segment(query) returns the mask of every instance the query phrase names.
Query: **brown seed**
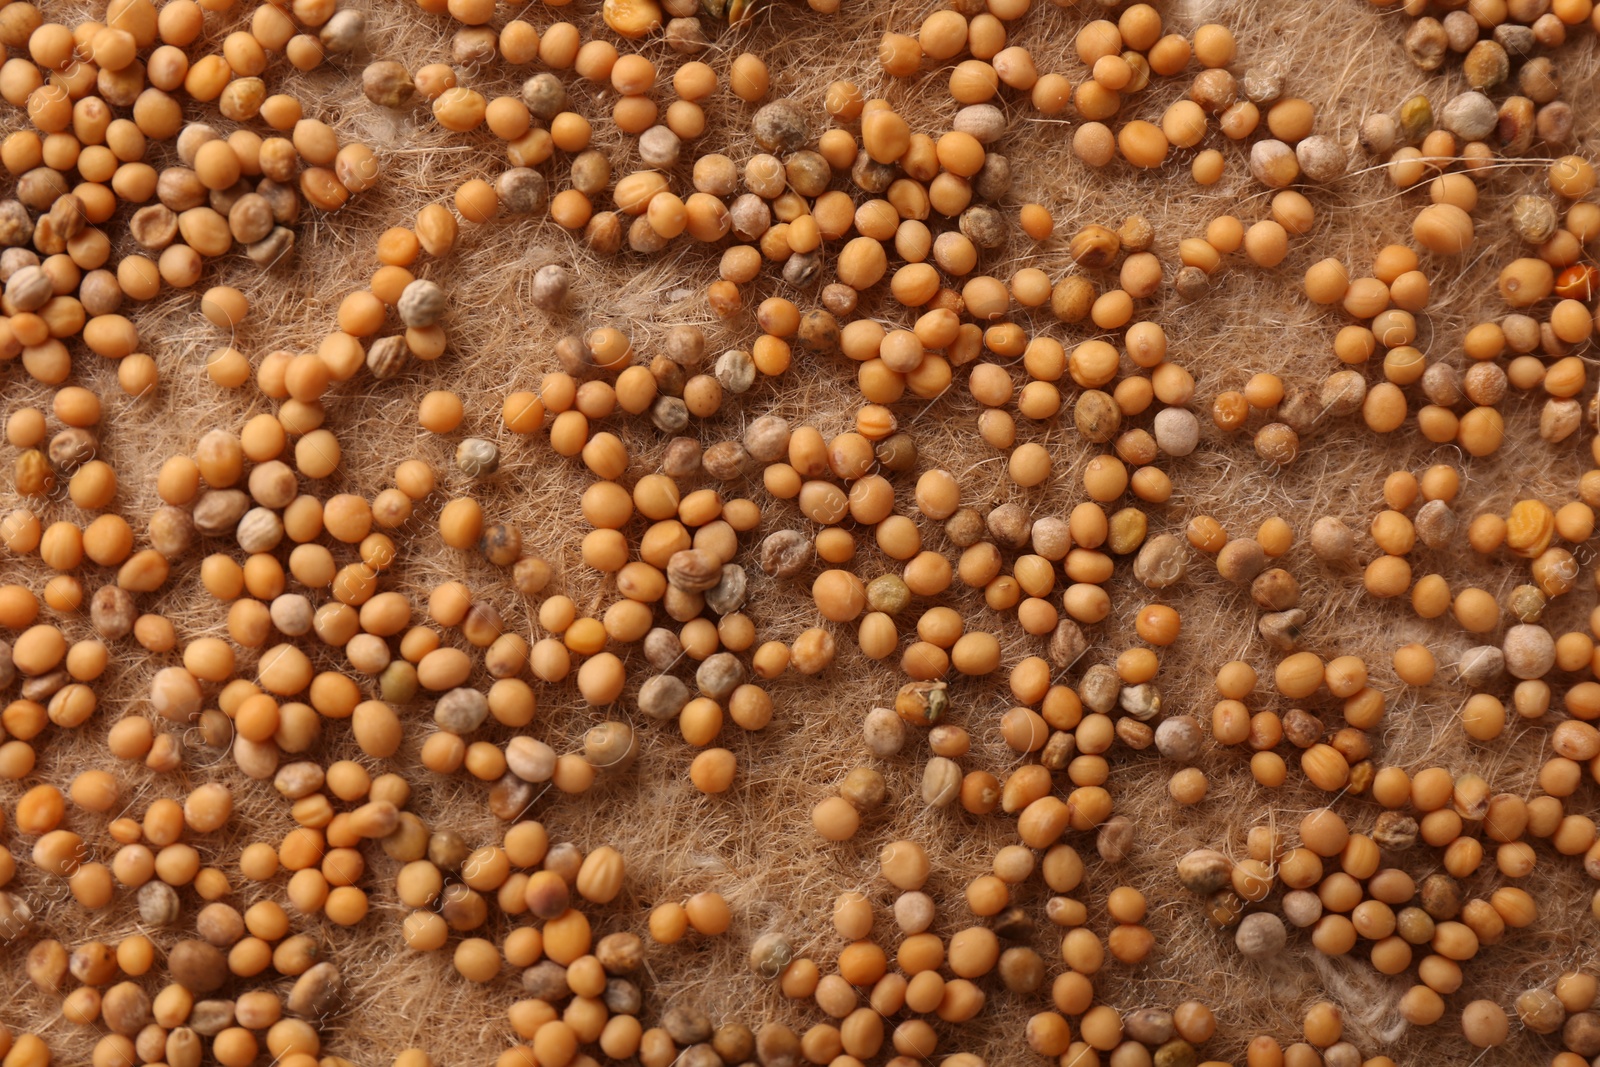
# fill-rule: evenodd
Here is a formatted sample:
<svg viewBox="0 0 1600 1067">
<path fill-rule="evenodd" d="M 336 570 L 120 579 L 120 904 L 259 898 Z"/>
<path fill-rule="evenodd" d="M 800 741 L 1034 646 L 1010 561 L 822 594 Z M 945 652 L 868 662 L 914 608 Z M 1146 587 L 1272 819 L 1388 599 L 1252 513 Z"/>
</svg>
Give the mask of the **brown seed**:
<svg viewBox="0 0 1600 1067">
<path fill-rule="evenodd" d="M 840 786 L 840 794 L 859 811 L 872 811 L 883 804 L 886 794 L 886 784 L 882 775 L 876 769 L 865 767 L 857 767 L 850 771 Z"/>
<path fill-rule="evenodd" d="M 1238 538 L 1227 542 L 1217 554 L 1216 561 L 1219 574 L 1227 580 L 1240 584 L 1253 581 L 1265 565 L 1265 554 L 1259 543 L 1250 538 Z"/>
<path fill-rule="evenodd" d="M 1175 1033 L 1173 1017 L 1171 1012 L 1150 1008 L 1133 1011 L 1123 1019 L 1123 1027 L 1125 1035 L 1133 1040 L 1149 1045 L 1160 1045 L 1172 1039 Z"/>
<path fill-rule="evenodd" d="M 525 890 L 525 899 L 530 911 L 537 917 L 546 919 L 558 916 L 566 910 L 570 902 L 570 889 L 565 880 L 555 873 L 548 871 L 539 871 L 532 875 Z"/>
<path fill-rule="evenodd" d="M 1512 205 L 1511 214 L 1513 227 L 1522 239 L 1531 244 L 1541 244 L 1555 232 L 1559 219 L 1554 205 L 1547 198 L 1531 195 L 1518 196 Z"/>
<path fill-rule="evenodd" d="M 1423 71 L 1437 70 L 1448 53 L 1449 39 L 1444 27 L 1438 19 L 1428 16 L 1415 20 L 1407 32 L 1403 41 L 1406 52 L 1416 66 Z"/>
<path fill-rule="evenodd" d="M 975 508 L 962 508 L 945 520 L 944 529 L 946 537 L 958 548 L 969 548 L 983 538 L 987 530 L 984 518 Z"/>
<path fill-rule="evenodd" d="M 56 476 L 44 454 L 36 449 L 26 449 L 18 455 L 14 465 L 15 485 L 18 493 L 27 496 L 46 496 L 56 484 Z"/>
<path fill-rule="evenodd" d="M 1229 884 L 1233 868 L 1232 862 L 1222 853 L 1208 849 L 1197 849 L 1185 854 L 1177 863 L 1177 873 L 1179 880 L 1186 889 L 1201 895 L 1211 895 Z"/>
<path fill-rule="evenodd" d="M 1251 597 L 1259 607 L 1271 611 L 1283 611 L 1297 606 L 1300 593 L 1299 584 L 1291 573 L 1281 568 L 1272 568 L 1261 573 L 1251 582 Z"/>
<path fill-rule="evenodd" d="M 1072 619 L 1063 619 L 1058 624 L 1052 635 L 1048 651 L 1048 656 L 1052 665 L 1059 669 L 1065 669 L 1077 662 L 1088 648 L 1088 641 L 1081 627 Z"/>
<path fill-rule="evenodd" d="M 292 1014 L 321 1021 L 344 1007 L 345 989 L 339 970 L 331 962 L 322 962 L 313 966 L 298 978 L 285 1001 L 285 1007 Z"/>
<path fill-rule="evenodd" d="M 1567 1013 L 1559 998 L 1548 989 L 1531 989 L 1518 996 L 1515 1006 L 1517 1015 L 1524 1026 L 1535 1033 L 1544 1034 L 1552 1033 L 1561 1028 L 1566 1019 Z"/>
<path fill-rule="evenodd" d="M 1463 893 L 1461 885 L 1456 879 L 1447 874 L 1435 872 L 1424 879 L 1418 888 L 1418 903 L 1433 919 L 1441 921 L 1453 919 L 1461 913 Z"/>
<path fill-rule="evenodd" d="M 415 85 L 411 76 L 400 63 L 389 61 L 379 61 L 369 65 L 363 70 L 362 79 L 363 92 L 371 102 L 381 107 L 400 108 L 410 101 L 415 91 Z"/>
<path fill-rule="evenodd" d="M 1061 322 L 1078 323 L 1087 317 L 1098 295 L 1093 284 L 1080 275 L 1068 275 L 1055 285 L 1051 295 L 1051 311 Z"/>
<path fill-rule="evenodd" d="M 1372 835 L 1374 842 L 1384 849 L 1397 852 L 1407 850 L 1415 844 L 1418 831 L 1418 824 L 1414 818 L 1402 812 L 1394 811 L 1380 812 L 1375 821 Z"/>
<path fill-rule="evenodd" d="M 1186 574 L 1186 562 L 1187 548 L 1183 540 L 1174 535 L 1162 534 L 1145 542 L 1134 562 L 1133 574 L 1150 589 L 1166 589 L 1182 582 Z"/>
<path fill-rule="evenodd" d="M 69 963 L 69 969 L 73 976 L 86 985 L 101 985 L 109 983 L 116 974 L 118 967 L 114 950 L 102 942 L 92 941 L 81 945 L 72 952 Z"/>
<path fill-rule="evenodd" d="M 779 530 L 767 536 L 761 545 L 760 562 L 762 571 L 771 577 L 784 578 L 791 577 L 805 569 L 814 557 L 814 548 L 811 540 L 797 531 L 791 530 Z"/>
<path fill-rule="evenodd" d="M 703 1011 L 696 1008 L 676 1004 L 661 1016 L 661 1025 L 678 1045 L 689 1045 L 707 1041 L 711 1036 L 713 1027 L 709 1018 Z"/>
<path fill-rule="evenodd" d="M 1462 70 L 1468 84 L 1478 90 L 1490 89 L 1503 83 L 1509 75 L 1510 63 L 1505 48 L 1498 42 L 1491 40 L 1478 40 L 1463 59 Z"/>
<path fill-rule="evenodd" d="M 133 982 L 122 982 L 106 990 L 101 1002 L 101 1018 L 114 1033 L 125 1036 L 133 1036 L 149 1023 L 151 1018 L 151 1002 L 147 993 Z"/>
<path fill-rule="evenodd" d="M 595 946 L 594 954 L 609 975 L 621 975 L 631 973 L 641 965 L 643 958 L 643 941 L 636 935 L 625 931 L 604 936 Z"/>
<path fill-rule="evenodd" d="M 1192 302 L 1200 299 L 1208 293 L 1210 288 L 1210 276 L 1201 268 L 1194 266 L 1185 266 L 1178 271 L 1174 278 L 1174 288 L 1182 300 Z"/>
<path fill-rule="evenodd" d="M 1287 711 L 1282 717 L 1282 723 L 1285 739 L 1298 748 L 1308 749 L 1322 740 L 1325 730 L 1324 725 L 1320 719 L 1305 710 L 1296 708 Z"/>
<path fill-rule="evenodd" d="M 750 458 L 743 445 L 736 441 L 723 441 L 706 448 L 701 460 L 703 468 L 708 475 L 721 481 L 731 481 L 742 477 L 750 465 Z"/>
<path fill-rule="evenodd" d="M 523 988 L 532 998 L 554 1004 L 559 1002 L 571 994 L 567 983 L 566 968 L 552 960 L 545 959 L 523 971 L 521 980 Z"/>
<path fill-rule="evenodd" d="M 69 956 L 61 942 L 47 938 L 38 942 L 30 948 L 25 959 L 25 971 L 29 979 L 39 988 L 48 992 L 58 992 L 63 988 L 69 973 Z"/>
<path fill-rule="evenodd" d="M 1097 835 L 1096 844 L 1097 851 L 1103 860 L 1110 864 L 1121 863 L 1130 853 L 1135 835 L 1135 827 L 1131 820 L 1124 816 L 1114 816 L 1101 826 Z"/>
<path fill-rule="evenodd" d="M 668 560 L 667 577 L 671 585 L 685 592 L 703 592 L 716 586 L 721 581 L 723 560 L 711 551 L 703 549 L 685 549 L 674 553 Z"/>
<path fill-rule="evenodd" d="M 769 1022 L 762 1025 L 756 1034 L 756 1057 L 763 1067 L 798 1067 L 801 1061 L 801 1041 L 794 1031 L 782 1023 Z"/>
<path fill-rule="evenodd" d="M 222 987 L 230 976 L 226 958 L 217 948 L 202 941 L 192 940 L 178 941 L 168 956 L 168 970 L 174 980 L 194 994 L 203 995 L 213 992 Z"/>
<path fill-rule="evenodd" d="M 1299 435 L 1287 425 L 1280 423 L 1270 423 L 1260 428 L 1255 437 L 1255 447 L 1258 454 L 1262 459 L 1279 466 L 1283 466 L 1293 463 L 1298 454 L 1299 446 Z"/>
<path fill-rule="evenodd" d="M 491 812 L 499 819 L 509 822 L 521 817 L 532 803 L 535 797 L 534 785 L 508 772 L 491 787 L 488 802 Z"/>
<path fill-rule="evenodd" d="M 1582 1011 L 1570 1016 L 1562 1029 L 1562 1042 L 1568 1049 L 1580 1056 L 1587 1057 L 1600 1054 L 1600 1012 L 1590 1011 Z"/>
<path fill-rule="evenodd" d="M 719 1026 L 711 1038 L 711 1046 L 724 1064 L 742 1064 L 750 1060 L 755 1054 L 755 1034 L 746 1026 L 735 1021 Z"/>
<path fill-rule="evenodd" d="M 1095 443 L 1107 443 L 1117 435 L 1121 425 L 1121 408 L 1108 393 L 1097 390 L 1085 390 L 1074 404 L 1074 420 L 1080 434 L 1086 439 Z"/>
</svg>

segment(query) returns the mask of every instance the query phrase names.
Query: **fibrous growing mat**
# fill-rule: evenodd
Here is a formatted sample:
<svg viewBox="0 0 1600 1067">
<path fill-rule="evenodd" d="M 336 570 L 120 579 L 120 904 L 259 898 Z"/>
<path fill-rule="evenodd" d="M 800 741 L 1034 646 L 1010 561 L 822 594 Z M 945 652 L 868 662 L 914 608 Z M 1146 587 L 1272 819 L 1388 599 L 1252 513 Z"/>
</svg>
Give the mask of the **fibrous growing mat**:
<svg viewBox="0 0 1600 1067">
<path fill-rule="evenodd" d="M 1596 758 L 1593 351 L 1597 54 L 1590 0 L 1358 3 L 729 2 L 255 1 L 1 2 L 1 375 L 7 426 L 0 676 L 0 1051 L 4 1064 L 665 1065 L 1243 1065 L 1583 1064 L 1596 1058 Z"/>
</svg>

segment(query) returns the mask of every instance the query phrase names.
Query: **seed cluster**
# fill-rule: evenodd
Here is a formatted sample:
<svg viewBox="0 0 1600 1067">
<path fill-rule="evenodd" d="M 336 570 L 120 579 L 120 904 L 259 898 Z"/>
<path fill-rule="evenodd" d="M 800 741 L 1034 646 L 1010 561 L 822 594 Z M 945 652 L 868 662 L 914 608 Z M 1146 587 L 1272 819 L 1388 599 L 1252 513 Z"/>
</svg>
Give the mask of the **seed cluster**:
<svg viewBox="0 0 1600 1067">
<path fill-rule="evenodd" d="M 1366 276 L 1332 257 L 1308 267 L 1298 290 L 1339 320 L 1335 371 L 1314 391 L 1262 371 L 1205 402 L 1160 309 L 1205 300 L 1239 256 L 1266 279 L 1320 229 L 1316 198 L 1351 176 L 1347 148 L 1277 63 L 1240 69 L 1234 32 L 1211 22 L 1182 35 L 1142 2 L 1076 25 L 1066 74 L 1011 40 L 1029 0 L 961 0 L 882 40 L 865 84 L 943 82 L 956 108 L 947 128 L 918 129 L 887 100 L 839 79 L 814 100 L 782 95 L 763 57 L 716 43 L 690 0 L 605 0 L 597 20 L 507 19 L 493 0 L 417 0 L 452 60 L 407 67 L 335 0 L 270 0 L 223 33 L 228 0 L 110 0 L 102 20 L 67 26 L 16 0 L 0 7 L 0 92 L 30 123 L 0 142 L 15 193 L 0 203 L 0 357 L 52 392 L 48 409 L 7 405 L 16 507 L 0 523 L 5 549 L 51 573 L 42 586 L 0 585 L 0 685 L 17 691 L 0 715 L 0 779 L 26 785 L 1 819 L 0 886 L 13 886 L 21 852 L 87 913 L 134 904 L 143 933 L 67 945 L 23 890 L 0 891 L 0 937 L 72 1024 L 97 1031 L 94 1065 L 345 1067 L 323 1039 L 349 1002 L 339 962 L 323 958 L 322 924 L 370 929 L 419 954 L 448 949 L 458 979 L 484 988 L 519 973 L 503 1067 L 564 1067 L 635 1058 L 646 1067 L 985 1061 L 951 1047 L 996 998 L 1030 1005 L 1022 1043 L 1069 1067 L 1194 1067 L 1220 1028 L 1211 1006 L 1119 1006 L 1097 976 L 1141 967 L 1160 947 L 1149 894 L 1116 870 L 1145 846 L 1118 804 L 1118 761 L 1159 757 L 1174 810 L 1205 804 L 1213 751 L 1246 750 L 1257 787 L 1289 790 L 1293 767 L 1322 796 L 1291 838 L 1268 823 L 1181 856 L 1175 875 L 1246 960 L 1276 960 L 1299 929 L 1329 958 L 1364 951 L 1378 975 L 1415 975 L 1398 1011 L 1414 1027 L 1453 1015 L 1473 1047 L 1560 1032 L 1555 1067 L 1579 1067 L 1600 1052 L 1595 977 L 1574 970 L 1515 999 L 1448 1004 L 1478 953 L 1541 919 L 1532 893 L 1478 876 L 1528 877 L 1545 847 L 1600 879 L 1597 827 L 1573 799 L 1600 770 L 1595 634 L 1542 621 L 1578 581 L 1600 501 L 1600 462 L 1555 504 L 1532 494 L 1466 522 L 1466 543 L 1517 585 L 1504 595 L 1413 566 L 1458 545 L 1473 464 L 1503 447 L 1512 398 L 1543 391 L 1537 436 L 1553 449 L 1583 429 L 1600 213 L 1554 58 L 1570 27 L 1600 22 L 1586 0 L 1515 0 L 1432 14 L 1410 0 L 1403 48 L 1423 72 L 1457 55 L 1469 91 L 1363 118 L 1360 142 L 1415 211 L 1410 241 L 1379 247 Z M 861 663 L 883 670 L 882 705 L 859 710 L 865 757 L 811 804 L 811 828 L 830 856 L 879 828 L 911 749 L 928 748 L 912 803 L 954 816 L 1015 819 L 1015 838 L 942 906 L 928 840 L 890 840 L 863 882 L 891 894 L 892 934 L 864 891 L 836 897 L 829 959 L 799 955 L 792 925 L 761 928 L 715 885 L 653 903 L 629 930 L 627 842 L 577 846 L 530 816 L 547 788 L 572 797 L 619 784 L 671 723 L 693 754 L 686 777 L 703 800 L 751 788 L 726 721 L 760 741 L 784 726 L 774 684 Z M 260 269 L 317 249 L 305 235 L 384 181 L 382 152 L 342 136 L 267 81 L 370 53 L 359 86 L 373 114 L 424 110 L 442 132 L 490 139 L 506 162 L 376 236 L 371 279 L 343 294 L 313 348 L 246 353 L 233 333 L 253 310 L 243 288 L 210 284 L 192 308 L 228 340 L 204 357 L 204 375 L 257 410 L 160 463 L 151 514 L 127 516 L 103 397 L 71 380 L 94 357 L 112 360 L 127 398 L 151 398 L 165 383 L 135 308 L 201 285 L 236 250 Z M 365 443 L 340 410 L 354 387 L 382 392 L 456 353 L 447 263 L 478 231 L 518 222 L 552 226 L 593 257 L 716 257 L 703 317 L 644 344 L 573 299 L 582 261 L 541 263 L 527 289 L 553 336 L 539 381 L 499 387 L 501 433 L 482 426 L 462 386 L 421 395 L 414 424 L 451 445 L 453 469 L 404 457 L 382 487 L 350 485 L 344 456 Z M 1364 591 L 1472 635 L 1441 679 L 1438 644 L 1401 644 L 1389 689 L 1363 659 L 1317 645 L 1285 517 L 1234 537 L 1210 514 L 1172 521 L 1186 459 L 1247 431 L 1264 476 L 1299 462 L 1325 419 L 1359 415 L 1370 431 L 1459 446 L 1460 462 L 1392 473 L 1361 535 L 1339 515 L 1320 515 L 1303 538 L 1321 567 L 1361 568 Z M 1070 122 L 1076 162 L 1140 175 L 1184 161 L 1200 188 L 1246 171 L 1260 195 L 1171 241 L 1143 214 L 1078 222 L 1069 237 L 1044 204 L 1011 205 L 1016 160 L 1000 151 L 1023 106 L 1033 118 Z M 1547 725 L 1550 752 L 1527 799 L 1470 770 L 1383 762 L 1396 694 L 1449 682 L 1462 692 L 1460 731 L 1486 745 L 1521 723 Z M 1210 573 L 1250 601 L 1274 663 L 1271 694 L 1246 661 L 1221 662 L 1210 721 L 1163 698 L 1162 655 L 1184 636 L 1172 595 Z M 823 1018 L 800 1033 L 776 1020 L 717 1020 L 688 1000 L 646 1004 L 650 953 L 745 937 L 752 971 Z M 122 654 L 164 664 L 103 735 L 110 758 L 152 771 L 158 795 L 129 795 L 116 765 L 35 782 L 39 746 L 107 719 L 97 684 Z M 1462 332 L 1463 372 L 1423 333 L 1436 279 L 1501 230 L 1526 253 L 1499 265 L 1495 297 L 1511 311 Z M 483 505 L 528 460 L 582 472 L 581 536 L 526 532 Z M 1259 1034 L 1242 1053 L 1248 1067 L 1385 1067 L 1332 1001 L 1316 1001 L 1293 1045 Z M 1004 472 L 1002 501 L 932 451 L 917 419 L 954 401 Z M 410 809 L 416 772 L 477 783 L 501 830 L 480 842 Z M 817 367 L 854 377 L 859 402 L 845 421 L 782 416 L 771 391 Z M 408 584 L 410 557 L 440 546 L 503 572 L 514 606 L 459 580 Z M 238 792 L 269 784 L 295 827 L 223 854 Z M 564 752 L 540 736 L 567 684 L 602 719 Z M 1498 220 L 1478 216 L 1481 183 L 1535 165 L 1538 176 Z M 811 593 L 804 626 L 786 639 L 760 599 L 790 586 Z M 47 1040 L 0 1026 L 3 1067 L 49 1065 Z M 179 587 L 226 633 L 140 607 Z M 1064 253 L 1065 273 L 1001 268 L 1022 244 Z M 535 69 L 514 95 L 487 96 L 473 82 L 498 66 Z M 748 129 L 721 146 L 707 133 L 745 104 Z M 1048 487 L 1077 499 L 1057 515 L 1021 501 Z M 706 2 L 707 18 L 739 25 L 755 5 Z M 634 44 L 658 36 L 678 58 L 669 74 Z M 1155 115 L 1155 78 L 1188 86 Z M 346 729 L 362 760 L 324 755 Z M 211 781 L 199 751 L 240 773 Z M 412 1048 L 396 1067 L 432 1067 L 431 1054 Z M 985 768 L 990 736 L 1015 759 Z M 990 615 L 951 606 L 970 589 Z M 102 815 L 107 845 L 78 831 Z M 982 722 L 980 694 L 1008 705 Z"/>
</svg>

